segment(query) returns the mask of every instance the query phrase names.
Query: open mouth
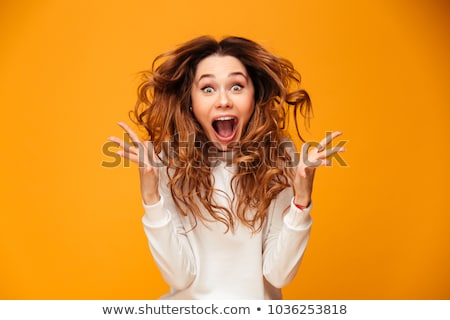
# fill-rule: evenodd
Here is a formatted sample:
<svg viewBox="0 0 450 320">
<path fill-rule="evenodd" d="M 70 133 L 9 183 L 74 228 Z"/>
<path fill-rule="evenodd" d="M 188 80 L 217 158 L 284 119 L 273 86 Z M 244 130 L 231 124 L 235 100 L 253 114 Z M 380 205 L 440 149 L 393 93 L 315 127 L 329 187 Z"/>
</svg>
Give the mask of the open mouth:
<svg viewBox="0 0 450 320">
<path fill-rule="evenodd" d="M 237 118 L 230 116 L 225 116 L 217 118 L 213 121 L 212 126 L 215 131 L 216 135 L 220 138 L 224 140 L 232 139 L 235 133 L 237 125 Z"/>
</svg>

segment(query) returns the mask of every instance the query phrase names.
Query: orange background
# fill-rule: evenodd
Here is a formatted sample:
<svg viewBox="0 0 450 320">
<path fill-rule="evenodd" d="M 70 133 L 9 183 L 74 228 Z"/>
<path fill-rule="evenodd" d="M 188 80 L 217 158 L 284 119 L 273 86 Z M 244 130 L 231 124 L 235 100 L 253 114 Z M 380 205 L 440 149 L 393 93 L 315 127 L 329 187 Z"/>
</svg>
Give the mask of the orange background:
<svg viewBox="0 0 450 320">
<path fill-rule="evenodd" d="M 348 167 L 321 168 L 317 175 L 314 194 L 314 226 L 311 240 L 298 276 L 284 291 L 287 299 L 450 299 L 450 216 L 448 186 L 449 176 L 450 38 L 449 7 L 446 1 L 415 0 L 339 1 L 244 1 L 240 2 L 160 1 L 7 1 L 0 3 L 0 89 L 2 153 L 0 160 L 1 183 L 0 202 L 0 299 L 153 299 L 168 291 L 149 253 L 141 222 L 142 212 L 136 167 L 105 168 L 101 162 L 109 159 L 101 151 L 108 136 L 122 134 L 115 122 L 128 120 L 128 112 L 134 105 L 138 71 L 148 68 L 156 55 L 198 35 L 239 35 L 258 41 L 272 51 L 290 59 L 300 71 L 314 102 L 315 115 L 305 139 L 318 141 L 327 131 L 342 130 L 348 151 L 343 155 Z"/>
</svg>

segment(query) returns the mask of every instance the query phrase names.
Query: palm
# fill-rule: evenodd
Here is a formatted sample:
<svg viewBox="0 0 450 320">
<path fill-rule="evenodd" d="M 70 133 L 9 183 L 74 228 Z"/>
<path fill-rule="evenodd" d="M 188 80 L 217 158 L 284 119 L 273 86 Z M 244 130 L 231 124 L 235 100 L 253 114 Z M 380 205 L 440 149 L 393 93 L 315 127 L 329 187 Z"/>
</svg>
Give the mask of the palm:
<svg viewBox="0 0 450 320">
<path fill-rule="evenodd" d="M 148 204 L 156 201 L 159 199 L 158 188 L 159 177 L 157 168 L 155 166 L 158 160 L 154 152 L 151 142 L 147 141 L 141 142 L 137 135 L 129 126 L 124 123 L 119 123 L 119 126 L 122 127 L 129 136 L 133 144 L 133 146 L 116 137 L 111 137 L 110 140 L 119 144 L 122 150 L 118 151 L 118 154 L 138 164 L 140 177 L 141 191 L 144 202 Z"/>
</svg>

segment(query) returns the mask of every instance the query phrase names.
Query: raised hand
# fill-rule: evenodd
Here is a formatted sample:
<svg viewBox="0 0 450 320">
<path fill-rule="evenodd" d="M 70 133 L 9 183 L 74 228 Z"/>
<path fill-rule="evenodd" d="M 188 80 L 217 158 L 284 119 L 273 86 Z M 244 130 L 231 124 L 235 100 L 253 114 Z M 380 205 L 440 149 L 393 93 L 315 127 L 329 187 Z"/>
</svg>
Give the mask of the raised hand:
<svg viewBox="0 0 450 320">
<path fill-rule="evenodd" d="M 155 162 L 157 158 L 152 147 L 151 142 L 147 141 L 141 142 L 136 133 L 125 123 L 119 122 L 118 124 L 129 136 L 133 144 L 132 146 L 119 138 L 113 136 L 109 138 L 109 140 L 118 144 L 122 149 L 116 153 L 121 156 L 130 160 L 138 164 L 140 177 L 140 185 L 142 197 L 145 204 L 148 205 L 154 204 L 159 201 L 160 197 L 158 189 L 158 183 L 159 181 L 158 170 L 151 164 Z"/>
<path fill-rule="evenodd" d="M 334 153 L 346 151 L 342 146 L 331 148 L 326 148 L 334 139 L 343 133 L 337 131 L 331 133 L 324 138 L 316 147 L 312 147 L 310 142 L 305 143 L 302 147 L 302 151 L 300 157 L 300 162 L 297 167 L 294 182 L 294 202 L 302 206 L 308 206 L 311 200 L 312 191 L 315 169 L 320 166 L 326 166 L 331 164 L 329 159 Z"/>
</svg>

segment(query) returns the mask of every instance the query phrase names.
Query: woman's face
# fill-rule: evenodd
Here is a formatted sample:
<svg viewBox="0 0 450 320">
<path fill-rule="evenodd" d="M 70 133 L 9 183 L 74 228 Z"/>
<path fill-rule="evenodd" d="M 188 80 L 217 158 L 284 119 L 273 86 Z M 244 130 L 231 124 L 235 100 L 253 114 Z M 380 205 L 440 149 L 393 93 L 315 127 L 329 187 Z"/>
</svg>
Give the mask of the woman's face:
<svg viewBox="0 0 450 320">
<path fill-rule="evenodd" d="M 243 132 L 246 127 L 254 109 L 254 87 L 245 67 L 237 58 L 230 56 L 224 56 L 212 55 L 201 60 L 197 67 L 195 77 L 191 88 L 192 110 L 195 117 L 202 127 L 208 139 L 216 145 L 220 150 L 225 151 L 229 143 L 240 141 Z"/>
</svg>

